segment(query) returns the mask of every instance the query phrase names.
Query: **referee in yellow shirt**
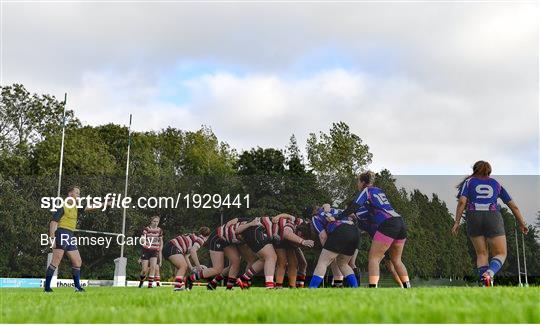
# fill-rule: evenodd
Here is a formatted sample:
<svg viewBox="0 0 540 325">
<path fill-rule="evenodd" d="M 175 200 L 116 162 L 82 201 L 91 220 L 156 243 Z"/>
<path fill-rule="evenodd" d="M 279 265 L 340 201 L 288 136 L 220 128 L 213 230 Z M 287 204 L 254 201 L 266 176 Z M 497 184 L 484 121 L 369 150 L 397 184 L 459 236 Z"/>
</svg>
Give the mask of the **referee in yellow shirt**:
<svg viewBox="0 0 540 325">
<path fill-rule="evenodd" d="M 99 209 L 101 207 L 77 207 L 77 199 L 80 195 L 80 188 L 73 186 L 68 189 L 68 196 L 65 201 L 64 206 L 56 211 L 50 224 L 49 229 L 49 236 L 54 238 L 53 258 L 46 271 L 45 292 L 52 292 L 50 285 L 54 273 L 66 252 L 72 264 L 72 273 L 76 292 L 83 292 L 84 290 L 80 284 L 80 271 L 82 260 L 77 247 L 74 232 L 76 228 L 78 216 L 83 213 Z"/>
</svg>

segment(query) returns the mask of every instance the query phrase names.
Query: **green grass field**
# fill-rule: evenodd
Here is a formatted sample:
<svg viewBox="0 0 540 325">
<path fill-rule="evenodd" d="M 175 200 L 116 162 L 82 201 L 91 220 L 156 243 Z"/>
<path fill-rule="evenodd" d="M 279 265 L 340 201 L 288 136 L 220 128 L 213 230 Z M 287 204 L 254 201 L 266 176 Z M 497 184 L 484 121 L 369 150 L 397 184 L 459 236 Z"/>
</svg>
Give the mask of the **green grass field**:
<svg viewBox="0 0 540 325">
<path fill-rule="evenodd" d="M 195 288 L 190 292 L 174 292 L 168 287 L 150 289 L 126 288 L 88 288 L 86 293 L 79 294 L 68 288 L 55 289 L 54 294 L 46 294 L 38 289 L 0 289 L 1 299 L 1 323 L 8 323 L 228 323 L 441 323 L 540 323 L 540 287 L 522 288 L 503 287 L 489 288 L 443 288 L 427 287 L 408 290 L 395 289 L 320 289 L 316 290 L 300 289 L 267 290 L 256 288 L 245 291 L 226 291 L 221 288 L 217 291 L 207 291 L 203 288 Z"/>
</svg>

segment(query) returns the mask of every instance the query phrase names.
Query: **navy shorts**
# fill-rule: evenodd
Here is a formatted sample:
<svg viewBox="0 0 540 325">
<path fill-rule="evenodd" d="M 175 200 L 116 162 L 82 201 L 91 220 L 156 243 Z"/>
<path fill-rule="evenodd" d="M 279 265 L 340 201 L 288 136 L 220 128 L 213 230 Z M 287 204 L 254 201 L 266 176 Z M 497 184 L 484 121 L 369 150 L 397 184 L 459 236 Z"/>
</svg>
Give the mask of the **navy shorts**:
<svg viewBox="0 0 540 325">
<path fill-rule="evenodd" d="M 352 256 L 355 252 L 359 245 L 360 238 L 359 236 L 359 232 L 356 227 L 356 226 L 344 223 L 338 226 L 335 230 L 328 234 L 328 238 L 325 243 L 323 247 L 325 249 L 332 252 L 348 256 Z"/>
<path fill-rule="evenodd" d="M 76 243 L 76 238 L 73 232 L 73 231 L 66 229 L 62 228 L 58 228 L 55 232 L 55 249 L 62 249 L 65 251 L 73 251 L 78 250 Z"/>
<path fill-rule="evenodd" d="M 141 256 L 141 260 L 148 260 L 152 258 L 158 258 L 158 250 L 151 250 L 143 248 L 142 249 Z"/>
<path fill-rule="evenodd" d="M 225 247 L 229 246 L 228 242 L 222 238 L 218 236 L 216 231 L 215 231 L 210 234 L 210 235 L 205 244 L 207 245 L 209 251 L 216 251 L 221 252 L 223 251 Z"/>
<path fill-rule="evenodd" d="M 467 233 L 469 237 L 485 236 L 489 238 L 505 235 L 504 221 L 500 212 L 498 211 L 466 211 L 466 217 Z"/>
<path fill-rule="evenodd" d="M 254 226 L 249 228 L 242 233 L 244 240 L 246 244 L 254 253 L 258 253 L 261 250 L 267 245 L 273 243 L 273 238 L 269 237 L 265 231 L 264 227 L 260 226 Z"/>
</svg>

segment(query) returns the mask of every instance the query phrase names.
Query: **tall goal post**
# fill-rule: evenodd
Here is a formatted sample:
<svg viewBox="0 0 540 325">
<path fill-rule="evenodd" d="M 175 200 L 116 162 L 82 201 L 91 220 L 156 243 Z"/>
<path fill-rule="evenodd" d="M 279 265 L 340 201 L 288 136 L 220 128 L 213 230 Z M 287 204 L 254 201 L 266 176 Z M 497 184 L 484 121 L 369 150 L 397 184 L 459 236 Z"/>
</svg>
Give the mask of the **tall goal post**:
<svg viewBox="0 0 540 325">
<path fill-rule="evenodd" d="M 126 280 L 127 258 L 124 255 L 124 247 L 125 243 L 122 241 L 121 247 L 120 256 L 114 260 L 115 264 L 115 268 L 113 285 L 117 287 L 125 287 L 127 283 Z M 131 134 L 132 115 L 130 114 L 128 130 L 128 137 L 127 156 L 126 163 L 125 180 L 124 197 L 127 197 L 128 191 L 129 172 L 130 158 Z M 127 212 L 127 208 L 125 206 L 123 209 L 122 224 L 122 236 L 125 237 L 126 217 Z"/>
<path fill-rule="evenodd" d="M 65 93 L 63 104 L 62 130 L 61 141 L 60 155 L 59 162 L 59 169 L 57 187 L 57 197 L 60 197 L 61 193 L 62 174 L 63 168 L 64 145 L 65 139 L 65 135 L 66 113 L 67 93 Z M 58 277 L 58 266 L 54 272 L 51 282 L 52 286 L 56 286 Z M 53 257 L 53 253 L 49 252 L 47 255 L 47 268 L 51 264 Z M 49 229 L 46 230 L 49 232 Z"/>
</svg>

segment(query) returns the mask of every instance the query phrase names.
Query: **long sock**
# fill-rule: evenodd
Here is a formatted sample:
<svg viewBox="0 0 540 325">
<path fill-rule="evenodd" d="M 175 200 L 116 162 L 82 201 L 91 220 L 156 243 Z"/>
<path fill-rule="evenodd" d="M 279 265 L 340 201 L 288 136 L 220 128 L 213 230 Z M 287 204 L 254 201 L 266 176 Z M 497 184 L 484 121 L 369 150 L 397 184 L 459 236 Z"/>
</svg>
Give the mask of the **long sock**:
<svg viewBox="0 0 540 325">
<path fill-rule="evenodd" d="M 75 288 L 77 289 L 81 289 L 80 280 L 80 268 L 78 267 L 72 267 L 72 274 Z"/>
<path fill-rule="evenodd" d="M 154 278 L 153 276 L 149 276 L 148 279 L 148 288 L 152 288 L 153 284 Z"/>
<path fill-rule="evenodd" d="M 274 277 L 272 276 L 265 276 L 265 287 L 268 289 L 273 289 L 275 285 L 274 284 Z"/>
<path fill-rule="evenodd" d="M 160 285 L 160 275 L 158 275 L 155 277 L 156 285 L 157 286 L 159 287 Z"/>
<path fill-rule="evenodd" d="M 175 285 L 174 283 L 175 288 L 182 288 L 184 285 L 183 276 L 176 276 L 175 279 Z"/>
<path fill-rule="evenodd" d="M 487 271 L 489 267 L 488 265 L 483 265 L 485 266 L 481 266 L 477 268 L 477 273 L 480 281 L 481 279 L 482 281 L 482 275 Z"/>
<path fill-rule="evenodd" d="M 358 283 L 355 275 L 354 274 L 350 274 L 345 277 L 345 281 L 347 282 L 349 287 L 354 288 L 358 288 Z"/>
<path fill-rule="evenodd" d="M 333 287 L 338 288 L 342 288 L 343 286 L 343 280 L 336 280 L 334 279 L 332 286 Z"/>
<path fill-rule="evenodd" d="M 227 280 L 226 288 L 227 290 L 231 290 L 234 286 L 236 283 L 237 278 L 232 277 L 228 277 Z"/>
<path fill-rule="evenodd" d="M 314 275 L 313 275 L 309 284 L 308 288 L 312 289 L 314 288 L 318 288 L 323 281 L 323 277 L 318 276 Z"/>
<path fill-rule="evenodd" d="M 305 274 L 299 274 L 297 275 L 296 286 L 298 288 L 304 288 L 306 276 Z"/>
<path fill-rule="evenodd" d="M 219 274 L 213 278 L 213 279 L 207 284 L 213 288 L 216 288 L 219 282 L 220 282 L 225 278 L 220 274 Z"/>
<path fill-rule="evenodd" d="M 493 276 L 498 272 L 499 272 L 503 265 L 503 263 L 500 259 L 496 258 L 492 258 L 490 261 L 489 266 L 489 270 L 488 268 L 487 272 L 490 272 L 491 276 Z"/>
<path fill-rule="evenodd" d="M 49 290 L 51 289 L 50 284 L 51 286 L 51 281 L 55 271 L 56 271 L 56 267 L 54 265 L 50 264 L 47 269 L 46 273 L 45 290 Z"/>
<path fill-rule="evenodd" d="M 253 268 L 251 266 L 240 278 L 245 281 L 249 281 L 254 276 L 255 272 Z"/>
</svg>

